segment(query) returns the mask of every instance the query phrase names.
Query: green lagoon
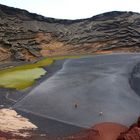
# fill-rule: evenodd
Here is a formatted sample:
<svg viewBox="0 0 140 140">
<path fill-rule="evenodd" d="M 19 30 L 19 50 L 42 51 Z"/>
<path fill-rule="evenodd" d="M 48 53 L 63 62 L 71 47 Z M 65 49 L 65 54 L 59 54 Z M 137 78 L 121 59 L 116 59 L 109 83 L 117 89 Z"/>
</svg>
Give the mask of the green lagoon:
<svg viewBox="0 0 140 140">
<path fill-rule="evenodd" d="M 0 87 L 5 88 L 12 88 L 20 90 L 20 89 L 24 89 L 33 85 L 36 79 L 38 79 L 38 78 L 48 72 L 42 68 L 42 66 L 46 66 L 51 64 L 56 60 L 60 60 L 68 58 L 77 58 L 80 56 L 57 56 L 55 57 L 48 57 L 34 63 L 29 64 L 25 64 L 9 68 L 1 70 L 0 71 Z"/>
</svg>

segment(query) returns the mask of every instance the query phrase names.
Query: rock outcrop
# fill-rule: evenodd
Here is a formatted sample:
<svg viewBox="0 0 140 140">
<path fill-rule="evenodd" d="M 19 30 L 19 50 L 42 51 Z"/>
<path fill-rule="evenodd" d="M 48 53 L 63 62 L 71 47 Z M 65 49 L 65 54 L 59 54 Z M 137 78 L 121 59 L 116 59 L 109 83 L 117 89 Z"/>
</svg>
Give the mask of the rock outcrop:
<svg viewBox="0 0 140 140">
<path fill-rule="evenodd" d="M 0 4 L 0 57 L 1 55 L 0 61 L 15 61 L 19 60 L 26 61 L 31 61 L 43 56 L 58 55 L 63 55 L 86 54 L 98 53 L 109 51 L 126 51 L 130 52 L 131 51 L 136 52 L 140 51 L 140 14 L 131 12 L 119 12 L 115 11 L 102 14 L 86 19 L 74 20 L 63 20 L 43 17 L 43 16 L 31 13 L 27 11 L 10 7 L 5 6 Z"/>
<path fill-rule="evenodd" d="M 72 136 L 67 137 L 65 138 L 61 138 L 61 140 L 116 140 L 118 136 L 121 132 L 123 132 L 127 130 L 127 127 L 120 124 L 108 122 L 104 122 L 104 123 L 97 124 L 91 128 L 86 130 L 83 130 L 83 131 Z"/>
<path fill-rule="evenodd" d="M 130 127 L 126 132 L 120 134 L 119 138 L 116 140 L 140 140 L 140 118 L 139 116 L 137 123 L 136 123 L 131 126 Z"/>
</svg>

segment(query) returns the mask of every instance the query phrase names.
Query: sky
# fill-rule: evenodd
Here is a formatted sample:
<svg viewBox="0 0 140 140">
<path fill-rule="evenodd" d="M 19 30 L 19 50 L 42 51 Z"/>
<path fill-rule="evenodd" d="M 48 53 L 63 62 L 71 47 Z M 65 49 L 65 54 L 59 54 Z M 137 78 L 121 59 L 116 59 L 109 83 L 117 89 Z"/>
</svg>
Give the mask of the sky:
<svg viewBox="0 0 140 140">
<path fill-rule="evenodd" d="M 128 11 L 139 12 L 140 14 L 140 0 L 0 0 L 0 4 L 2 4 L 18 8 L 25 9 L 31 12 L 43 15 L 43 16 L 56 18 L 65 19 L 78 19 L 91 17 L 98 14 L 111 11 Z"/>
</svg>

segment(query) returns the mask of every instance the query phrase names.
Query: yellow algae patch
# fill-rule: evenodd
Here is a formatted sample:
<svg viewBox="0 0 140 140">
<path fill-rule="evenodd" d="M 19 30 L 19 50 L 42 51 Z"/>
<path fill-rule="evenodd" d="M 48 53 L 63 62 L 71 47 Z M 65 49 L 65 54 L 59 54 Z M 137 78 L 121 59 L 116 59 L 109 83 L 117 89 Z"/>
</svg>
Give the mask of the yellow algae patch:
<svg viewBox="0 0 140 140">
<path fill-rule="evenodd" d="M 37 80 L 40 76 L 45 74 L 46 72 L 42 67 L 42 66 L 46 66 L 51 64 L 56 60 L 60 60 L 68 58 L 77 58 L 80 56 L 57 56 L 53 57 L 48 57 L 36 62 L 37 63 L 25 64 L 18 66 L 14 67 L 5 69 L 4 70 L 0 70 L 0 87 L 8 88 L 23 89 L 29 87 L 33 85 L 35 81 L 36 78 Z"/>
<path fill-rule="evenodd" d="M 0 74 L 0 85 L 1 87 L 10 88 L 22 89 L 32 85 L 35 82 L 33 81 L 41 76 L 39 75 L 43 75 L 45 74 L 45 70 L 44 70 L 40 68 L 35 68 L 31 69 L 28 69 L 18 70 L 2 73 L 4 74 Z"/>
</svg>

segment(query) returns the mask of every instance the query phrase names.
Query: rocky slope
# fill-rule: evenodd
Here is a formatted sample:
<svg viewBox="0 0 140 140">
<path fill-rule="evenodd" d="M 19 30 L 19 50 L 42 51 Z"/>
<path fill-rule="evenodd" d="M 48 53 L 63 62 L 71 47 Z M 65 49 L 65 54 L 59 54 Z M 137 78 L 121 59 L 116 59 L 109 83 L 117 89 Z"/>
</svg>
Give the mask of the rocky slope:
<svg viewBox="0 0 140 140">
<path fill-rule="evenodd" d="M 63 20 L 48 18 L 35 14 L 27 12 L 27 11 L 5 6 L 0 4 L 0 61 L 3 62 L 5 61 L 24 60 L 28 61 L 33 60 L 42 56 L 59 55 L 85 54 L 89 54 L 107 51 L 136 51 L 136 52 L 140 51 L 140 14 L 131 12 L 117 12 L 117 11 L 106 13 L 92 17 L 87 19 L 75 20 Z"/>
<path fill-rule="evenodd" d="M 137 123 L 136 123 L 131 126 L 130 127 L 128 130 L 123 133 L 121 133 L 117 140 L 140 140 L 140 118 L 139 116 Z"/>
</svg>

